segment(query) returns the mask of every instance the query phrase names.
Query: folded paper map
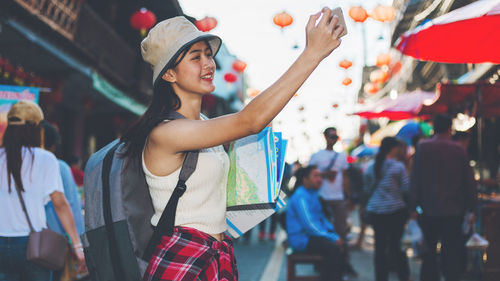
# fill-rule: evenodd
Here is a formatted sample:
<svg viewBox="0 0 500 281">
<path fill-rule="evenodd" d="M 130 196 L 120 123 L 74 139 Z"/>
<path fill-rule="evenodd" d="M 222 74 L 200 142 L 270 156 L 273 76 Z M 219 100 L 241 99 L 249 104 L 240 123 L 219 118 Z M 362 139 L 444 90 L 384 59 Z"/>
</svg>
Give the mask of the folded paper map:
<svg viewBox="0 0 500 281">
<path fill-rule="evenodd" d="M 243 138 L 236 141 L 231 144 L 229 150 L 230 166 L 227 187 L 227 220 L 231 236 L 236 237 L 247 231 L 278 210 L 286 204 L 283 196 L 278 204 L 279 199 L 281 182 L 283 178 L 287 141 L 282 138 L 282 134 L 273 132 L 271 128 L 267 127 L 260 133 Z"/>
</svg>

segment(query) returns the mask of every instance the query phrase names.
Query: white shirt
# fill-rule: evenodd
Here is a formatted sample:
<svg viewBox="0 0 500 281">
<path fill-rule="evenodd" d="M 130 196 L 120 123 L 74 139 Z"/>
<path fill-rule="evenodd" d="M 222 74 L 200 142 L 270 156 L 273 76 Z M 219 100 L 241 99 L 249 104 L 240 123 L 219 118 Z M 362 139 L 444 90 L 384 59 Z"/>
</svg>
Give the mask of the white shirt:
<svg viewBox="0 0 500 281">
<path fill-rule="evenodd" d="M 347 169 L 348 166 L 346 154 L 342 153 L 336 152 L 332 150 L 328 150 L 324 149 L 319 151 L 312 155 L 308 165 L 316 165 L 320 171 L 325 172 L 333 158 L 337 155 L 335 162 L 331 169 L 333 171 L 337 171 L 336 179 L 332 182 L 327 179 L 323 179 L 323 182 L 319 192 L 319 196 L 326 200 L 344 200 L 343 187 L 342 188 L 343 178 L 343 171 Z"/>
<path fill-rule="evenodd" d="M 22 152 L 23 162 L 22 160 L 21 177 L 25 192 L 21 193 L 24 199 L 31 222 L 35 231 L 40 231 L 46 227 L 46 218 L 44 206 L 50 199 L 50 194 L 56 191 L 64 193 L 62 183 L 58 161 L 53 154 L 40 148 L 35 148 L 29 149 L 23 147 Z M 13 237 L 28 236 L 30 232 L 29 226 L 22 208 L 15 186 L 14 180 L 11 175 L 11 191 L 9 194 L 9 190 L 7 174 L 7 163 L 6 154 L 4 148 L 0 148 L 0 236 L 9 237 Z"/>
</svg>

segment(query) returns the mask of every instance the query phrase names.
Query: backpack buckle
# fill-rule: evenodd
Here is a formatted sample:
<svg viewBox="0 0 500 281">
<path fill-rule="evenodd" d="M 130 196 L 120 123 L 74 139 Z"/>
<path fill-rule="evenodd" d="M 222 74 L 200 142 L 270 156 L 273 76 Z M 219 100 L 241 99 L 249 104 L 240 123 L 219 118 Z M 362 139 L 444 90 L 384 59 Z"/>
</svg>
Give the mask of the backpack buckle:
<svg viewBox="0 0 500 281">
<path fill-rule="evenodd" d="M 181 193 L 179 194 L 183 194 L 186 190 L 187 187 L 185 182 L 181 180 L 179 180 L 175 188 L 179 192 Z"/>
</svg>

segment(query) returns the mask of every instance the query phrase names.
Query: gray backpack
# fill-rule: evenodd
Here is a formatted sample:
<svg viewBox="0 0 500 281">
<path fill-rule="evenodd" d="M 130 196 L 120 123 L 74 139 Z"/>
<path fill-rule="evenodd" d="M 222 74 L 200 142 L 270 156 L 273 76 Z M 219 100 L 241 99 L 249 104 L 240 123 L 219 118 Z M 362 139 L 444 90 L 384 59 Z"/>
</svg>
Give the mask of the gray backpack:
<svg viewBox="0 0 500 281">
<path fill-rule="evenodd" d="M 82 237 L 86 260 L 92 281 L 141 281 L 150 259 L 162 236 L 171 234 L 174 228 L 175 216 L 178 201 L 186 189 L 185 183 L 197 167 L 198 151 L 191 151 L 186 154 L 177 185 L 164 211 L 156 228 L 152 227 L 150 220 L 154 213 L 153 205 L 143 170 L 141 161 L 125 158 L 122 154 L 125 145 L 116 140 L 91 156 L 86 165 L 84 182 L 85 202 L 85 232 Z M 169 115 L 169 120 L 184 118 L 181 114 L 175 112 Z"/>
</svg>

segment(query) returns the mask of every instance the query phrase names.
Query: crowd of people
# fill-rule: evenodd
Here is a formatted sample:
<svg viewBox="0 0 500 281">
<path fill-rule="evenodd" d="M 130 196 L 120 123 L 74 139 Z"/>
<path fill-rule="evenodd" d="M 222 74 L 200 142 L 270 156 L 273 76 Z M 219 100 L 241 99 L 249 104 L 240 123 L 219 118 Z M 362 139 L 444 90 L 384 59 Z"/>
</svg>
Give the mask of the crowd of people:
<svg viewBox="0 0 500 281">
<path fill-rule="evenodd" d="M 411 281 L 409 264 L 406 252 L 402 250 L 401 242 L 408 220 L 417 220 L 423 234 L 423 241 L 418 250 L 422 259 L 420 281 L 439 281 L 442 274 L 447 281 L 460 281 L 465 268 L 466 256 L 465 244 L 471 229 L 465 232 L 463 226 L 475 224 L 477 189 L 466 151 L 467 134 L 459 132 L 452 137 L 452 120 L 448 116 L 438 115 L 433 120 L 435 134 L 432 138 L 424 139 L 419 136 L 413 138 L 414 152 L 410 154 L 406 142 L 395 137 L 384 138 L 375 157 L 362 173 L 353 172 L 346 160 L 346 155 L 332 150 L 338 138 L 336 128 L 327 128 L 324 132 L 327 147 L 313 155 L 307 166 L 297 170 L 295 187 L 292 191 L 286 212 L 288 243 L 294 251 L 323 255 L 323 262 L 320 268 L 321 280 L 341 280 L 344 275 L 357 273 L 349 263 L 347 215 L 357 203 L 362 226 L 361 232 L 353 246 L 361 246 L 364 238 L 364 225 L 370 224 L 374 231 L 375 244 L 374 267 L 375 281 L 388 281 L 390 271 L 395 271 L 400 281 Z M 440 255 L 436 249 L 439 241 L 441 246 Z"/>
<path fill-rule="evenodd" d="M 140 161 L 154 208 L 154 215 L 147 219 L 155 228 L 175 189 L 178 176 L 187 152 L 199 150 L 198 161 L 191 178 L 182 184 L 190 186 L 176 208 L 175 225 L 172 234 L 163 236 L 148 264 L 142 280 L 229 280 L 238 280 L 238 275 L 232 242 L 227 235 L 225 190 L 230 160 L 222 148 L 223 144 L 261 131 L 275 118 L 321 61 L 340 45 L 339 37 L 343 30 L 329 8 L 325 9 L 311 16 L 306 27 L 306 48 L 286 73 L 275 83 L 250 102 L 241 112 L 208 120 L 200 114 L 202 97 L 214 91 L 213 76 L 215 69 L 214 58 L 221 44 L 220 37 L 199 32 L 193 24 L 183 17 L 172 18 L 161 22 L 151 29 L 141 46 L 143 57 L 154 69 L 152 102 L 142 117 L 121 139 L 125 148 L 123 156 Z M 384 139 L 375 160 L 364 172 L 362 190 L 352 188 L 360 179 L 352 178 L 356 173 L 348 163 L 346 154 L 332 150 L 339 137 L 334 127 L 324 130 L 326 148 L 312 155 L 308 166 L 297 170 L 295 187 L 291 192 L 286 213 L 286 227 L 289 245 L 295 250 L 317 254 L 324 257 L 319 267 L 322 280 L 341 280 L 345 274 L 357 275 L 350 261 L 347 217 L 355 202 L 363 205 L 363 221 L 372 225 L 375 231 L 375 280 L 386 281 L 393 262 L 401 281 L 410 281 L 408 261 L 400 243 L 405 224 L 409 218 L 418 219 L 425 241 L 421 281 L 439 281 L 439 264 L 447 281 L 459 281 L 465 241 L 462 223 L 475 223 L 476 187 L 464 147 L 451 139 L 451 118 L 438 115 L 434 121 L 435 136 L 418 144 L 411 161 L 406 159 L 406 144 L 393 137 Z M 78 160 L 73 158 L 70 166 L 54 156 L 59 140 L 57 129 L 45 122 L 42 110 L 34 102 L 20 101 L 12 106 L 7 115 L 8 124 L 0 151 L 0 280 L 54 280 L 53 276 L 61 274 L 30 260 L 27 256 L 28 241 L 31 234 L 46 228 L 67 235 L 71 253 L 80 265 L 79 271 L 85 271 L 85 259 L 79 235 L 84 231 L 80 200 L 77 189 L 83 179 Z M 441 263 L 437 261 L 436 244 L 441 241 Z M 184 117 L 177 120 L 168 119 L 174 111 Z M 217 255 L 212 255 L 213 249 L 203 245 L 217 245 Z M 269 238 L 275 238 L 273 225 Z"/>
</svg>

